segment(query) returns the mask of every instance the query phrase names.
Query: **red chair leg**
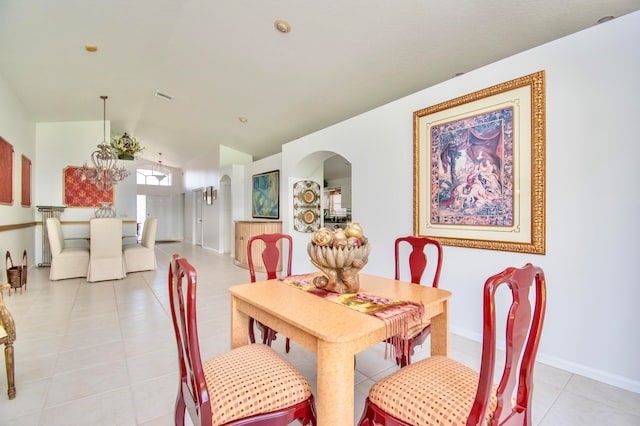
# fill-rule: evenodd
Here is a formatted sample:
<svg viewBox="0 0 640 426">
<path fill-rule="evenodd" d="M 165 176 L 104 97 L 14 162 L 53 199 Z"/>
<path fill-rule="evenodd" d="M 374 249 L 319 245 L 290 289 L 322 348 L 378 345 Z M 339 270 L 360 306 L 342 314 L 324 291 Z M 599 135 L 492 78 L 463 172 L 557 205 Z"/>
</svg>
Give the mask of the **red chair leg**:
<svg viewBox="0 0 640 426">
<path fill-rule="evenodd" d="M 255 321 L 253 318 L 249 318 L 249 327 L 248 325 L 249 331 L 249 338 L 251 343 L 255 343 L 254 325 Z"/>
<path fill-rule="evenodd" d="M 176 426 L 184 426 L 184 422 L 186 411 L 186 404 L 182 394 L 182 390 L 180 390 L 178 396 L 176 400 L 175 409 L 175 414 L 174 418 Z M 182 382 L 180 386 L 182 389 Z"/>
</svg>

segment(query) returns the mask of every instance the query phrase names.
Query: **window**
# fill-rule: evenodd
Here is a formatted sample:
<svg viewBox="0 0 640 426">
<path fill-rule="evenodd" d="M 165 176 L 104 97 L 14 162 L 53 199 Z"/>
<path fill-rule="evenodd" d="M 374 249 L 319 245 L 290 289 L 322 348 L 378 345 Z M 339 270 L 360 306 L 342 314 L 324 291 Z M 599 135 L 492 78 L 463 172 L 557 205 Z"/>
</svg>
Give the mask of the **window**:
<svg viewBox="0 0 640 426">
<path fill-rule="evenodd" d="M 142 169 L 144 168 L 137 169 L 136 175 L 137 179 L 137 184 L 145 185 L 166 186 L 171 186 L 171 173 L 163 167 L 163 170 L 156 170 L 155 168 L 149 169 Z"/>
</svg>

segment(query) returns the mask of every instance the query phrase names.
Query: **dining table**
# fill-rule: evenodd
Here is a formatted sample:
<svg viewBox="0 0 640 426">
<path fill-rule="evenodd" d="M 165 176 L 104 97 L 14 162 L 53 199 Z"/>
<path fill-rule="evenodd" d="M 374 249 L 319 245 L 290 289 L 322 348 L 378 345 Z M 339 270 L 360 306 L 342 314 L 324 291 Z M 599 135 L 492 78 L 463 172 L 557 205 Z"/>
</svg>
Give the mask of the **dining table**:
<svg viewBox="0 0 640 426">
<path fill-rule="evenodd" d="M 381 319 L 358 311 L 287 284 L 280 278 L 253 283 L 242 284 L 230 287 L 231 307 L 231 347 L 235 348 L 248 344 L 248 326 L 250 317 L 289 338 L 303 347 L 315 353 L 317 357 L 317 374 L 316 401 L 318 426 L 338 426 L 354 424 L 354 358 L 355 354 L 388 339 L 386 323 Z M 396 300 L 409 301 L 424 305 L 423 321 L 431 321 L 430 355 L 449 355 L 449 334 L 448 303 L 451 295 L 449 291 L 373 275 L 359 273 L 360 292 Z"/>
</svg>

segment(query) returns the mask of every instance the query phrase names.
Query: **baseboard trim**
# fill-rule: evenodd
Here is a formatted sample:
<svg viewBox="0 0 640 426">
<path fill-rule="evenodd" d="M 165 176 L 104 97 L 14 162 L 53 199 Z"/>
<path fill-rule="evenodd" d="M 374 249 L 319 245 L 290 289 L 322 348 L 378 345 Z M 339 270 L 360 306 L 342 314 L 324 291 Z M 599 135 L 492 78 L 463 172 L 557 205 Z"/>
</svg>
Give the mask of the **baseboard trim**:
<svg viewBox="0 0 640 426">
<path fill-rule="evenodd" d="M 640 393 L 640 382 L 625 377 L 589 367 L 539 352 L 538 351 L 537 361 L 548 365 L 557 368 L 595 380 L 613 386 L 636 393 Z M 451 333 L 456 334 L 462 337 L 478 342 L 482 342 L 482 338 L 481 334 L 470 332 L 466 330 L 455 327 L 451 327 Z M 504 350 L 504 347 L 499 348 Z"/>
</svg>

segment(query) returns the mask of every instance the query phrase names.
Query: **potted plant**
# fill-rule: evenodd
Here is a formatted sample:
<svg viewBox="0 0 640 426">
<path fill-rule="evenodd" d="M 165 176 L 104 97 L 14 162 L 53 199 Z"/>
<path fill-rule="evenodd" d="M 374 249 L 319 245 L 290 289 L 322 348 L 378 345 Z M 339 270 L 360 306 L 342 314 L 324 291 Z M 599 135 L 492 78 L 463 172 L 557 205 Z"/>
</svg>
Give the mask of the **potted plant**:
<svg viewBox="0 0 640 426">
<path fill-rule="evenodd" d="M 117 138 L 116 137 L 112 138 L 110 145 L 118 157 L 118 159 L 129 160 L 133 160 L 136 154 L 142 152 L 144 149 L 139 142 L 139 141 L 129 135 L 126 131 L 121 137 Z"/>
</svg>

